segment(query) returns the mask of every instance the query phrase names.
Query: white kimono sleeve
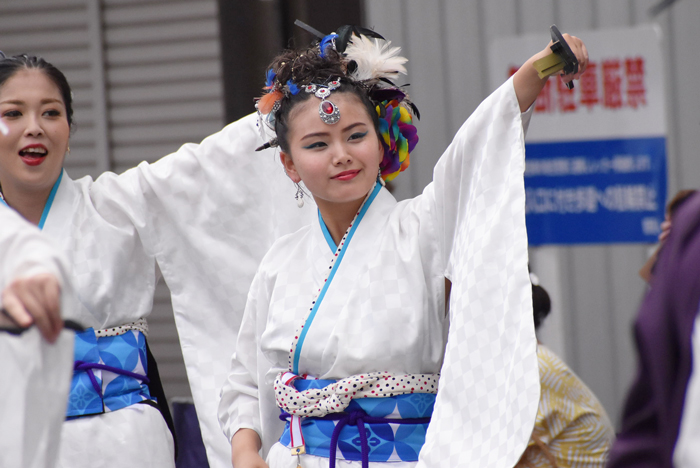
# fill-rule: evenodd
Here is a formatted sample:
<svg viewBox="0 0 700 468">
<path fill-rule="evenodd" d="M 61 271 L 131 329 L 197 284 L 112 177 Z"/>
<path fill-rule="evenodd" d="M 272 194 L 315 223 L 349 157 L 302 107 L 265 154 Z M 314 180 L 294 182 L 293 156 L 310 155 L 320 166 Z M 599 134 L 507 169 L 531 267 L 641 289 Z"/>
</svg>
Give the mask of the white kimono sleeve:
<svg viewBox="0 0 700 468">
<path fill-rule="evenodd" d="M 264 294 L 261 277 L 258 273 L 253 281 L 237 340 L 235 353 L 231 358 L 231 369 L 221 391 L 221 399 L 219 403 L 218 415 L 221 428 L 229 442 L 239 429 L 246 428 L 256 430 L 262 441 L 263 433 L 261 415 L 259 389 L 259 372 L 258 365 L 267 362 L 259 357 L 260 349 L 259 337 L 261 333 L 258 326 L 258 314 L 266 309 L 268 305 L 268 295 Z M 266 320 L 262 320 L 263 327 Z"/>
<path fill-rule="evenodd" d="M 0 331 L 0 433 L 0 467 L 53 468 L 57 457 L 61 428 L 65 415 L 73 363 L 73 332 L 62 331 L 54 345 L 47 343 L 36 328 L 32 327 L 21 335 L 16 336 Z M 14 279 L 44 273 L 54 274 L 61 284 L 64 307 L 68 306 L 72 297 L 66 274 L 65 262 L 49 239 L 41 235 L 38 229 L 24 220 L 14 211 L 0 204 L 0 292 Z"/>
<path fill-rule="evenodd" d="M 695 320 L 691 344 L 693 368 L 688 381 L 678 437 L 673 454 L 673 463 L 676 468 L 695 468 L 700 467 L 700 373 L 698 369 L 700 361 L 700 314 Z"/>
<path fill-rule="evenodd" d="M 506 467 L 515 465 L 526 446 L 535 420 L 539 399 L 539 379 L 534 328 L 532 320 L 531 289 L 527 267 L 527 236 L 525 226 L 524 153 L 523 120 L 511 78 L 484 101 L 464 124 L 434 170 L 434 183 L 426 187 L 426 200 L 433 200 L 447 268 L 446 276 L 452 280 L 449 334 L 434 412 L 418 465 L 433 467 Z"/>
<path fill-rule="evenodd" d="M 147 253 L 155 256 L 164 278 L 170 289 L 178 332 L 202 434 L 211 468 L 230 467 L 230 445 L 222 433 L 217 418 L 219 392 L 227 375 L 250 284 L 260 261 L 267 250 L 280 235 L 292 232 L 311 221 L 315 214 L 315 204 L 307 203 L 301 211 L 294 200 L 295 188 L 284 172 L 275 149 L 255 153 L 255 148 L 263 144 L 256 125 L 256 115 L 251 115 L 231 124 L 198 144 L 186 144 L 176 152 L 151 165 L 144 163 L 118 176 L 110 173 L 102 175 L 93 185 L 91 196 L 100 214 L 117 225 L 127 222 L 135 226 Z"/>
<path fill-rule="evenodd" d="M 0 258 L 2 262 L 0 266 L 0 286 L 5 287 L 12 279 L 32 276 L 43 273 L 53 274 L 63 287 L 66 276 L 65 261 L 50 239 L 42 235 L 38 229 L 25 220 L 16 212 L 0 202 Z"/>
</svg>

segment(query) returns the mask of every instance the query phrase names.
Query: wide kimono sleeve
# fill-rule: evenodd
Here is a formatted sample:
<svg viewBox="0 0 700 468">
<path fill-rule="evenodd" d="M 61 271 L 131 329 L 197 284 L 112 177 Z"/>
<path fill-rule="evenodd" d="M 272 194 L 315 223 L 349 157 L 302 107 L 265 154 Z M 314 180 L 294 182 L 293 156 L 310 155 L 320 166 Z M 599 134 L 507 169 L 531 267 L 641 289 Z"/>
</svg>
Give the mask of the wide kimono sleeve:
<svg viewBox="0 0 700 468">
<path fill-rule="evenodd" d="M 260 326 L 264 327 L 266 322 L 264 318 L 269 304 L 269 298 L 260 272 L 253 281 L 236 343 L 236 350 L 231 359 L 231 366 L 229 374 L 222 388 L 218 414 L 221 427 L 229 442 L 239 429 L 245 428 L 256 430 L 262 441 L 263 435 L 263 425 L 261 415 L 259 389 L 260 371 L 259 366 L 265 364 L 266 360 L 260 356 L 260 337 L 262 333 Z M 266 370 L 262 369 L 262 376 Z"/>
<path fill-rule="evenodd" d="M 61 429 L 65 414 L 73 362 L 73 332 L 63 331 L 53 345 L 46 342 L 36 328 L 36 326 L 18 336 L 0 331 L 0 437 L 0 466 L 7 467 L 49 468 L 54 466 L 57 456 Z M 57 277 L 62 286 L 62 309 L 69 308 L 73 297 L 67 279 L 65 263 L 57 248 L 33 226 L 24 220 L 14 211 L 0 203 L 0 292 L 15 278 L 31 276 L 42 273 L 50 273 Z"/>
<path fill-rule="evenodd" d="M 445 274 L 452 282 L 450 305 L 450 327 L 434 413 L 418 465 L 432 467 L 509 467 L 515 465 L 527 444 L 535 421 L 539 398 L 539 378 L 531 300 L 531 288 L 527 267 L 527 236 L 525 226 L 524 157 L 524 123 L 511 78 L 483 102 L 461 128 L 434 169 L 434 180 L 423 193 L 424 203 L 433 203 L 426 209 L 433 210 L 445 265 Z"/>
<path fill-rule="evenodd" d="M 65 261 L 58 249 L 48 237 L 42 235 L 38 229 L 26 221 L 16 212 L 0 202 L 0 260 L 0 289 L 6 286 L 12 279 L 31 276 L 43 273 L 48 273 L 54 275 L 62 286 L 66 283 L 67 274 Z"/>
<path fill-rule="evenodd" d="M 230 357 L 233 353 L 249 287 L 261 259 L 276 238 L 309 223 L 315 214 L 315 206 L 310 201 L 301 211 L 294 200 L 295 188 L 284 172 L 275 150 L 255 153 L 255 148 L 262 144 L 253 114 L 231 124 L 198 144 L 187 144 L 152 165 L 144 163 L 118 176 L 109 172 L 98 178 L 92 188 L 91 197 L 100 214 L 117 225 L 129 223 L 135 226 L 146 253 L 155 256 L 170 291 L 182 350 L 209 462 L 211 468 L 230 467 L 230 444 L 222 434 L 217 418 L 219 392 L 228 373 Z"/>
</svg>

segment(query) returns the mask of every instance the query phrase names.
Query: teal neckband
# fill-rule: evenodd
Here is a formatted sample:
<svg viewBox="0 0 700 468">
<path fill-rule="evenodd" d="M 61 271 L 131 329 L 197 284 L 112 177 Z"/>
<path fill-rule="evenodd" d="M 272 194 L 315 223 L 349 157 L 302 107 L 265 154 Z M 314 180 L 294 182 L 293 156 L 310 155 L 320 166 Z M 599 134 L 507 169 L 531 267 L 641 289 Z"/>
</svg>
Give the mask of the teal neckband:
<svg viewBox="0 0 700 468">
<path fill-rule="evenodd" d="M 45 222 L 47 218 L 52 205 L 59 186 L 61 182 L 63 174 L 63 169 L 62 169 L 57 180 L 56 181 L 53 186 L 43 210 L 40 220 L 37 226 L 41 230 L 43 229 Z M 9 207 L 9 206 L 4 199 L 0 198 L 0 202 L 4 204 Z"/>
<path fill-rule="evenodd" d="M 57 180 L 52 188 L 46 203 L 39 222 L 38 227 L 41 231 L 43 228 L 46 220 L 55 198 L 57 191 L 62 179 L 63 173 L 63 169 L 62 169 Z"/>
<path fill-rule="evenodd" d="M 304 326 L 299 337 L 293 359 L 293 367 L 292 372 L 299 375 L 299 363 L 301 352 L 308 330 L 312 323 L 329 287 L 332 282 L 336 272 L 342 262 L 345 253 L 352 239 L 357 228 L 374 200 L 382 187 L 378 181 L 373 190 L 359 212 L 351 228 L 345 241 L 345 247 L 338 253 L 338 257 L 332 266 L 331 271 L 318 297 L 314 303 L 311 311 L 305 322 Z M 319 219 L 322 225 L 325 229 L 325 224 L 323 221 L 319 210 Z M 330 238 L 329 245 L 335 245 L 335 242 Z M 328 241 L 330 235 L 325 239 Z M 331 249 L 335 252 L 337 249 Z"/>
</svg>

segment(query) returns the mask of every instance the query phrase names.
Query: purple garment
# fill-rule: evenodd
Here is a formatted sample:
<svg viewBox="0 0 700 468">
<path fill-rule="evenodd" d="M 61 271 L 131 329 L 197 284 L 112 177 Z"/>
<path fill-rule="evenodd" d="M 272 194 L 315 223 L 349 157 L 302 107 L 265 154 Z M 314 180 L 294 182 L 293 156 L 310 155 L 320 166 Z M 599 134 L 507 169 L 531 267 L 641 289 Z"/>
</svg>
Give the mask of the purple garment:
<svg viewBox="0 0 700 468">
<path fill-rule="evenodd" d="M 673 452 L 679 433 L 686 390 L 692 368 L 692 333 L 700 299 L 700 194 L 696 194 L 683 203 L 674 216 L 671 233 L 660 253 L 651 287 L 642 304 L 635 326 L 635 335 L 638 357 L 638 375 L 628 395 L 624 410 L 622 429 L 610 453 L 609 468 L 633 467 L 672 467 Z"/>
</svg>

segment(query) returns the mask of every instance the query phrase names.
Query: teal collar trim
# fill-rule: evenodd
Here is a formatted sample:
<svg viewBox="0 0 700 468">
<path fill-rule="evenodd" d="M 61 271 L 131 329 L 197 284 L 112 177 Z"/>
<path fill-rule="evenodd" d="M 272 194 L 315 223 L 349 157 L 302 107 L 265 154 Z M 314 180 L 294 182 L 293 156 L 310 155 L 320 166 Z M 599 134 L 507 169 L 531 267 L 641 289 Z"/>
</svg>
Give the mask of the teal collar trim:
<svg viewBox="0 0 700 468">
<path fill-rule="evenodd" d="M 62 169 L 57 180 L 52 188 L 46 203 L 39 222 L 38 227 L 41 231 L 43 228 L 46 220 L 55 198 L 57 191 L 62 179 L 63 175 L 63 171 Z"/>
<path fill-rule="evenodd" d="M 42 213 L 38 226 L 39 229 L 42 230 L 52 205 L 63 176 L 63 171 L 62 169 L 57 180 L 54 184 L 52 188 Z M 9 206 L 4 199 L 5 198 L 0 197 L 0 202 L 6 206 L 10 207 Z"/>
<path fill-rule="evenodd" d="M 358 214 L 356 219 L 349 232 L 343 248 L 337 253 L 338 257 L 334 263 L 327 280 L 324 284 L 320 293 L 314 304 L 310 313 L 306 320 L 298 341 L 294 355 L 293 364 L 293 373 L 299 375 L 299 361 L 304 341 L 308 331 L 331 283 L 337 270 L 342 262 L 345 253 L 358 226 L 382 187 L 378 181 L 375 187 Z M 319 218 L 322 226 L 325 226 L 319 211 Z M 337 248 L 331 249 L 336 253 Z M 334 244 L 331 237 L 330 243 Z"/>
<path fill-rule="evenodd" d="M 334 254 L 337 249 L 337 246 L 330 233 L 322 217 L 320 210 L 318 210 L 319 223 L 321 227 L 324 237 L 328 244 L 330 249 Z"/>
</svg>

